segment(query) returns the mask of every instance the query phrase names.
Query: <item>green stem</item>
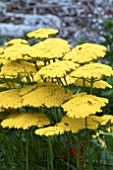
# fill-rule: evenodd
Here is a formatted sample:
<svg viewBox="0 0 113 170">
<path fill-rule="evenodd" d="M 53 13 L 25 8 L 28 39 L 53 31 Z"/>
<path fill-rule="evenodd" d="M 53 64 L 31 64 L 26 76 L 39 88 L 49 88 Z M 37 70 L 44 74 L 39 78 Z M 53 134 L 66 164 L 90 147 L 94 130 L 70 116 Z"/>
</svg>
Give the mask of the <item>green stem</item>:
<svg viewBox="0 0 113 170">
<path fill-rule="evenodd" d="M 53 153 L 52 146 L 52 142 L 50 137 L 48 137 L 48 157 L 47 166 L 47 170 L 54 170 L 53 163 Z"/>
<path fill-rule="evenodd" d="M 23 159 L 24 161 L 24 151 L 22 139 L 22 134 L 23 134 L 21 130 L 20 132 L 19 141 L 21 153 L 22 165 L 22 170 L 26 169 L 24 167 L 23 161 L 24 163 Z"/>
<path fill-rule="evenodd" d="M 84 161 L 85 160 L 85 156 L 87 156 L 86 153 L 87 155 L 87 151 L 90 144 L 90 136 L 88 128 L 87 130 L 88 121 L 86 116 L 85 121 L 85 144 L 83 152 L 82 160 Z M 89 163 L 89 167 L 92 165 L 91 160 Z M 90 161 L 90 156 L 89 159 Z"/>
<path fill-rule="evenodd" d="M 44 62 L 44 66 L 48 65 L 47 64 L 45 59 Z"/>
<path fill-rule="evenodd" d="M 87 155 L 85 155 L 87 151 L 87 140 L 89 140 L 89 136 L 87 135 L 90 135 L 86 132 L 88 132 L 87 129 L 87 116 L 85 119 L 85 143 L 83 155 L 83 160 L 85 160 L 85 156 Z"/>
<path fill-rule="evenodd" d="M 41 80 L 42 78 L 43 82 L 46 82 L 46 78 L 45 80 L 44 78 L 41 74 Z"/>
<path fill-rule="evenodd" d="M 67 93 L 67 89 L 66 88 L 61 80 L 62 79 L 57 77 L 57 82 L 60 82 L 64 88 L 66 93 Z"/>
<path fill-rule="evenodd" d="M 52 77 L 52 83 L 54 83 L 54 79 Z"/>
<path fill-rule="evenodd" d="M 91 78 L 90 87 L 90 94 L 93 94 L 93 86 L 94 80 L 95 79 Z"/>
<path fill-rule="evenodd" d="M 63 77 L 65 82 L 67 86 L 69 86 L 67 82 L 65 75 L 64 77 Z"/>
<path fill-rule="evenodd" d="M 14 162 L 13 155 L 12 155 L 10 146 L 5 132 L 4 129 L 3 130 L 1 126 L 1 131 L 2 133 L 5 146 L 6 158 L 6 163 L 13 164 Z"/>
<path fill-rule="evenodd" d="M 34 75 L 33 77 L 32 72 L 30 75 L 32 79 L 33 82 L 35 82 L 34 79 Z"/>
<path fill-rule="evenodd" d="M 80 162 L 81 164 L 80 157 L 80 144 L 81 142 L 80 131 L 77 136 L 77 169 L 79 170 L 80 168 Z"/>
<path fill-rule="evenodd" d="M 83 78 L 83 87 L 85 87 L 85 78 Z"/>
<path fill-rule="evenodd" d="M 85 128 L 87 131 L 87 117 L 85 117 Z"/>
<path fill-rule="evenodd" d="M 54 115 L 54 120 L 56 124 L 58 121 L 58 119 L 57 108 L 53 108 L 53 112 L 52 112 Z"/>
<path fill-rule="evenodd" d="M 19 83 L 22 88 L 23 86 L 23 84 L 21 80 L 21 76 L 18 72 L 18 77 L 17 78 Z"/>
<path fill-rule="evenodd" d="M 83 91 L 85 91 L 85 87 L 86 81 L 83 77 Z"/>
<path fill-rule="evenodd" d="M 68 170 L 70 170 L 70 147 L 69 145 L 68 147 L 68 159 L 67 157 L 68 161 Z M 69 143 L 70 146 L 71 139 L 70 136 L 70 133 L 67 133 L 67 140 Z"/>
<path fill-rule="evenodd" d="M 39 69 L 37 65 L 37 61 L 34 62 L 37 72 Z"/>
<path fill-rule="evenodd" d="M 55 62 L 55 58 L 53 58 L 53 62 Z"/>
<path fill-rule="evenodd" d="M 7 77 L 6 79 L 4 74 L 3 77 L 6 83 L 9 88 L 10 90 L 11 88 L 7 79 Z"/>
<path fill-rule="evenodd" d="M 28 83 L 31 83 L 31 80 L 29 74 L 26 75 Z"/>
<path fill-rule="evenodd" d="M 26 170 L 29 170 L 29 131 L 27 131 L 26 134 Z"/>
<path fill-rule="evenodd" d="M 48 60 L 48 64 L 50 64 L 50 60 Z"/>
</svg>

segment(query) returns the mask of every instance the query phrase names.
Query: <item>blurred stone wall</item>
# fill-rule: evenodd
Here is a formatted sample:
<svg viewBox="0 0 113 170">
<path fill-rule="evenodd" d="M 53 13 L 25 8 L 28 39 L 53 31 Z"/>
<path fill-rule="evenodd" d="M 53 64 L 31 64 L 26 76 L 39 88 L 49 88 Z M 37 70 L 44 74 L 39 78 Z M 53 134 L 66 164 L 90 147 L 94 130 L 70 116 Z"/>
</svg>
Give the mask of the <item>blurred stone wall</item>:
<svg viewBox="0 0 113 170">
<path fill-rule="evenodd" d="M 49 27 L 57 29 L 60 31 L 60 37 L 61 37 L 68 40 L 72 45 L 73 46 L 77 44 L 80 39 L 85 39 L 86 41 L 93 42 L 97 42 L 99 37 L 98 36 L 98 31 L 102 31 L 102 27 L 103 19 L 112 18 L 113 16 L 113 10 L 112 8 L 113 4 L 113 0 L 0 0 L 0 36 L 18 37 L 22 37 L 25 33 L 42 27 Z"/>
</svg>

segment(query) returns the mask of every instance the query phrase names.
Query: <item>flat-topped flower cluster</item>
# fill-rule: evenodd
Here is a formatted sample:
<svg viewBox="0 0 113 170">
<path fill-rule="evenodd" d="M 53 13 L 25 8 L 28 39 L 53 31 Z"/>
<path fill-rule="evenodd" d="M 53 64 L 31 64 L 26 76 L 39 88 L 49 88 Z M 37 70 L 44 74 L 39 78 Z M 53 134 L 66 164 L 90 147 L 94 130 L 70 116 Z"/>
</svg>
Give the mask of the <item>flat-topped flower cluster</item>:
<svg viewBox="0 0 113 170">
<path fill-rule="evenodd" d="M 67 41 L 60 38 L 51 38 L 50 35 L 54 35 L 58 33 L 58 30 L 45 28 L 28 33 L 28 38 L 35 38 L 40 41 L 36 44 L 31 46 L 28 41 L 21 39 L 14 39 L 4 44 L 4 48 L 0 48 L 0 61 L 1 67 L 0 76 L 1 82 L 0 86 L 1 90 L 0 95 L 0 105 L 1 113 L 4 113 L 4 117 L 0 125 L 4 128 L 8 127 L 11 128 L 22 128 L 23 130 L 28 129 L 33 126 L 39 127 L 35 132 L 35 134 L 40 135 L 50 136 L 62 134 L 66 131 L 67 132 L 78 133 L 82 129 L 96 129 L 106 121 L 106 123 L 110 120 L 113 120 L 112 116 L 109 117 L 109 120 L 104 118 L 96 115 L 96 113 L 102 112 L 102 108 L 108 103 L 108 99 L 102 97 L 96 96 L 92 93 L 94 88 L 103 89 L 108 88 L 112 88 L 112 86 L 102 79 L 104 78 L 113 76 L 113 71 L 111 67 L 107 65 L 103 64 L 97 62 L 95 59 L 102 58 L 106 55 L 107 47 L 97 44 L 89 43 L 85 43 L 72 48 Z M 55 108 L 54 107 L 58 108 L 59 107 L 63 109 L 65 115 L 58 115 L 56 116 L 62 118 L 55 123 L 51 122 L 50 116 L 45 111 L 45 109 Z M 73 94 L 69 87 L 72 83 L 76 87 L 82 88 L 87 87 L 91 90 L 89 93 L 81 91 L 80 93 Z M 30 107 L 35 108 L 35 112 L 27 111 Z M 25 112 L 22 111 L 24 107 Z M 40 113 L 40 108 L 42 108 Z"/>
</svg>

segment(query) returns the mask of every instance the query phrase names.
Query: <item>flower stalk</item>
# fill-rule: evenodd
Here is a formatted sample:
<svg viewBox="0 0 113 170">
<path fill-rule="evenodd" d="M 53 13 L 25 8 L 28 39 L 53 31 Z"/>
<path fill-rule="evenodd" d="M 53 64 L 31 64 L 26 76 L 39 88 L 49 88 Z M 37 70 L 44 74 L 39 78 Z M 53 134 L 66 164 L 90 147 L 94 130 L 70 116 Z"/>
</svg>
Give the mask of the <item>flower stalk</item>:
<svg viewBox="0 0 113 170">
<path fill-rule="evenodd" d="M 29 131 L 27 131 L 25 132 L 26 138 L 26 170 L 29 170 Z"/>
<path fill-rule="evenodd" d="M 48 137 L 48 154 L 47 152 L 48 156 L 47 165 L 47 170 L 54 170 L 53 161 L 53 155 L 52 144 L 51 137 Z"/>
</svg>

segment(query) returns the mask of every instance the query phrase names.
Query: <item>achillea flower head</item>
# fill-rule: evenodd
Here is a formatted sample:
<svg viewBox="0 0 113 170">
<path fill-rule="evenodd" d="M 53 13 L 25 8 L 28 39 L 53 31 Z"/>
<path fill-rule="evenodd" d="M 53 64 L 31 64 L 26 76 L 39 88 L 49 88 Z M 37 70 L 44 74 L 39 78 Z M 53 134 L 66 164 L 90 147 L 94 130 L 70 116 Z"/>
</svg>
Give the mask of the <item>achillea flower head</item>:
<svg viewBox="0 0 113 170">
<path fill-rule="evenodd" d="M 97 80 L 99 81 L 95 81 L 93 84 L 93 88 L 102 89 L 108 88 L 112 88 L 112 86 L 110 84 L 103 80 Z M 73 82 L 76 86 L 80 86 L 80 87 L 84 86 L 89 87 L 91 86 L 91 83 L 88 81 L 86 79 L 84 84 L 84 79 L 77 78 L 73 80 Z"/>
<path fill-rule="evenodd" d="M 66 93 L 64 89 L 64 87 L 63 89 L 60 85 L 52 83 L 51 83 L 47 82 L 49 83 L 41 83 L 37 84 L 37 89 L 35 84 L 34 87 L 35 85 L 35 89 L 31 91 L 24 95 L 25 92 L 26 90 L 27 91 L 25 86 L 25 91 L 24 89 L 23 87 L 20 91 L 20 95 L 22 96 L 22 105 L 25 106 L 36 107 L 40 107 L 42 106 L 50 108 L 53 107 L 57 107 L 61 106 L 61 104 L 70 99 L 72 95 L 72 92 L 69 90 L 68 89 Z M 30 91 L 29 87 L 28 85 L 28 88 Z M 24 90 L 24 93 L 23 92 Z"/>
<path fill-rule="evenodd" d="M 37 55 L 37 50 L 35 49 L 31 46 L 27 44 L 16 44 L 11 46 L 10 46 L 5 49 L 4 48 L 4 52 L 1 56 L 1 58 L 8 60 L 13 60 L 11 61 L 16 60 L 32 60 L 32 56 L 33 58 L 35 57 L 36 59 Z"/>
<path fill-rule="evenodd" d="M 65 132 L 69 132 L 71 131 L 73 133 L 77 133 L 81 130 L 84 129 L 88 128 L 86 129 L 94 130 L 98 128 L 99 124 L 99 122 L 94 120 L 98 118 L 94 118 L 97 116 L 94 117 L 90 116 L 87 117 L 87 123 L 86 125 L 86 120 L 83 118 L 74 119 L 70 117 L 66 116 L 64 116 L 61 121 L 61 122 L 58 123 L 54 126 L 50 126 L 45 128 L 37 129 L 35 132 L 36 135 L 45 136 L 52 136 L 62 134 Z"/>
<path fill-rule="evenodd" d="M 74 63 L 71 61 L 67 61 L 61 60 L 63 61 L 58 61 L 54 63 L 48 65 L 42 68 L 37 72 L 35 76 L 40 75 L 44 77 L 45 78 L 54 78 L 58 77 L 56 78 L 61 78 L 65 76 L 67 74 L 71 72 L 71 71 L 76 69 L 79 65 Z"/>
<path fill-rule="evenodd" d="M 54 126 L 56 126 L 61 129 L 62 129 L 62 133 L 63 131 L 66 132 L 64 131 L 68 132 L 71 131 L 73 133 L 77 133 L 81 130 L 86 128 L 89 129 L 93 129 L 91 130 L 95 129 L 94 130 L 98 128 L 99 124 L 99 119 L 98 122 L 96 116 L 88 116 L 86 121 L 84 118 L 78 118 L 76 119 L 68 116 L 64 116 L 61 121 L 61 122 L 58 123 Z M 86 122 L 87 120 L 87 124 Z"/>
<path fill-rule="evenodd" d="M 31 92 L 40 86 L 37 84 L 33 85 L 27 85 L 20 89 L 19 94 L 21 96 L 23 96 L 30 92 Z M 43 84 L 42 84 L 43 87 L 45 85 Z M 41 84 L 39 85 L 41 86 Z"/>
<path fill-rule="evenodd" d="M 106 53 L 107 49 L 105 46 L 91 43 L 85 43 L 81 45 L 78 45 L 65 55 L 64 58 L 66 60 L 73 60 L 71 61 L 76 62 L 80 64 L 86 63 L 91 61 L 100 57 L 104 57 Z"/>
<path fill-rule="evenodd" d="M 108 99 L 89 94 L 89 95 L 85 93 L 79 93 L 72 96 L 74 97 L 67 102 L 62 105 L 62 107 L 69 117 L 76 118 L 84 118 L 92 114 L 96 114 L 96 112 L 100 112 L 102 111 L 101 108 L 102 107 L 106 105 L 107 102 L 108 104 Z"/>
<path fill-rule="evenodd" d="M 28 129 L 33 126 L 42 127 L 46 125 L 49 125 L 50 123 L 50 122 L 47 116 L 43 113 L 13 113 L 9 115 L 1 122 L 2 127 L 4 128 L 8 127 L 9 128 L 14 128 L 18 129 L 22 128 L 24 130 Z"/>
<path fill-rule="evenodd" d="M 54 35 L 58 33 L 58 30 L 50 28 L 41 28 L 39 29 L 38 29 L 34 31 L 28 33 L 27 36 L 30 38 L 43 39 L 47 38 L 51 35 Z"/>
<path fill-rule="evenodd" d="M 18 76 L 18 74 L 25 75 L 27 75 L 31 73 L 35 73 L 36 72 L 36 68 L 34 64 L 26 61 L 7 61 L 1 69 L 0 75 L 4 75 L 7 76 L 9 75 L 14 76 Z"/>
<path fill-rule="evenodd" d="M 44 60 L 48 60 L 61 58 L 63 54 L 67 53 L 70 49 L 71 48 L 67 41 L 60 38 L 50 38 L 48 39 L 43 41 L 33 46 L 32 47 L 37 50 L 37 56 L 36 58 L 43 61 Z"/>
<path fill-rule="evenodd" d="M 93 121 L 98 123 L 99 124 L 103 121 L 101 117 L 99 116 L 94 115 L 91 115 L 87 117 L 93 120 Z"/>
<path fill-rule="evenodd" d="M 55 126 L 48 126 L 50 127 L 40 128 L 42 129 L 37 129 L 35 132 L 36 135 L 43 136 L 48 136 L 46 137 L 57 135 L 65 133 L 64 132 L 62 128 Z"/>
<path fill-rule="evenodd" d="M 0 93 L 0 108 L 8 109 L 11 108 L 18 109 L 16 108 L 21 108 L 22 107 L 22 103 L 21 98 L 19 95 L 19 90 L 17 89 L 10 89 L 12 90 L 8 90 L 1 92 Z"/>
<path fill-rule="evenodd" d="M 28 44 L 28 41 L 27 41 L 23 39 L 17 38 L 19 39 L 13 39 L 5 43 L 5 46 L 8 46 L 6 47 L 19 44 Z"/>
<path fill-rule="evenodd" d="M 69 75 L 73 77 L 80 78 L 91 79 L 91 78 L 95 79 L 99 79 L 103 76 L 109 77 L 113 75 L 113 71 L 111 67 L 107 65 L 99 63 L 88 63 L 90 64 L 86 64 L 78 68 Z"/>
<path fill-rule="evenodd" d="M 93 117 L 95 116 L 91 117 L 93 116 L 88 116 L 87 119 L 87 124 L 85 119 L 84 121 L 85 127 L 83 127 L 91 130 L 94 130 L 98 128 L 100 124 L 101 120 L 101 117 L 99 122 L 99 118 L 95 117 L 97 116 Z M 85 123 L 86 123 L 86 124 L 85 125 Z"/>
<path fill-rule="evenodd" d="M 4 52 L 1 56 L 2 59 L 9 60 L 16 60 L 22 58 L 21 55 L 20 51 L 19 50 L 19 44 L 17 48 L 16 44 L 15 46 L 11 46 L 5 49 L 4 48 Z"/>
</svg>

